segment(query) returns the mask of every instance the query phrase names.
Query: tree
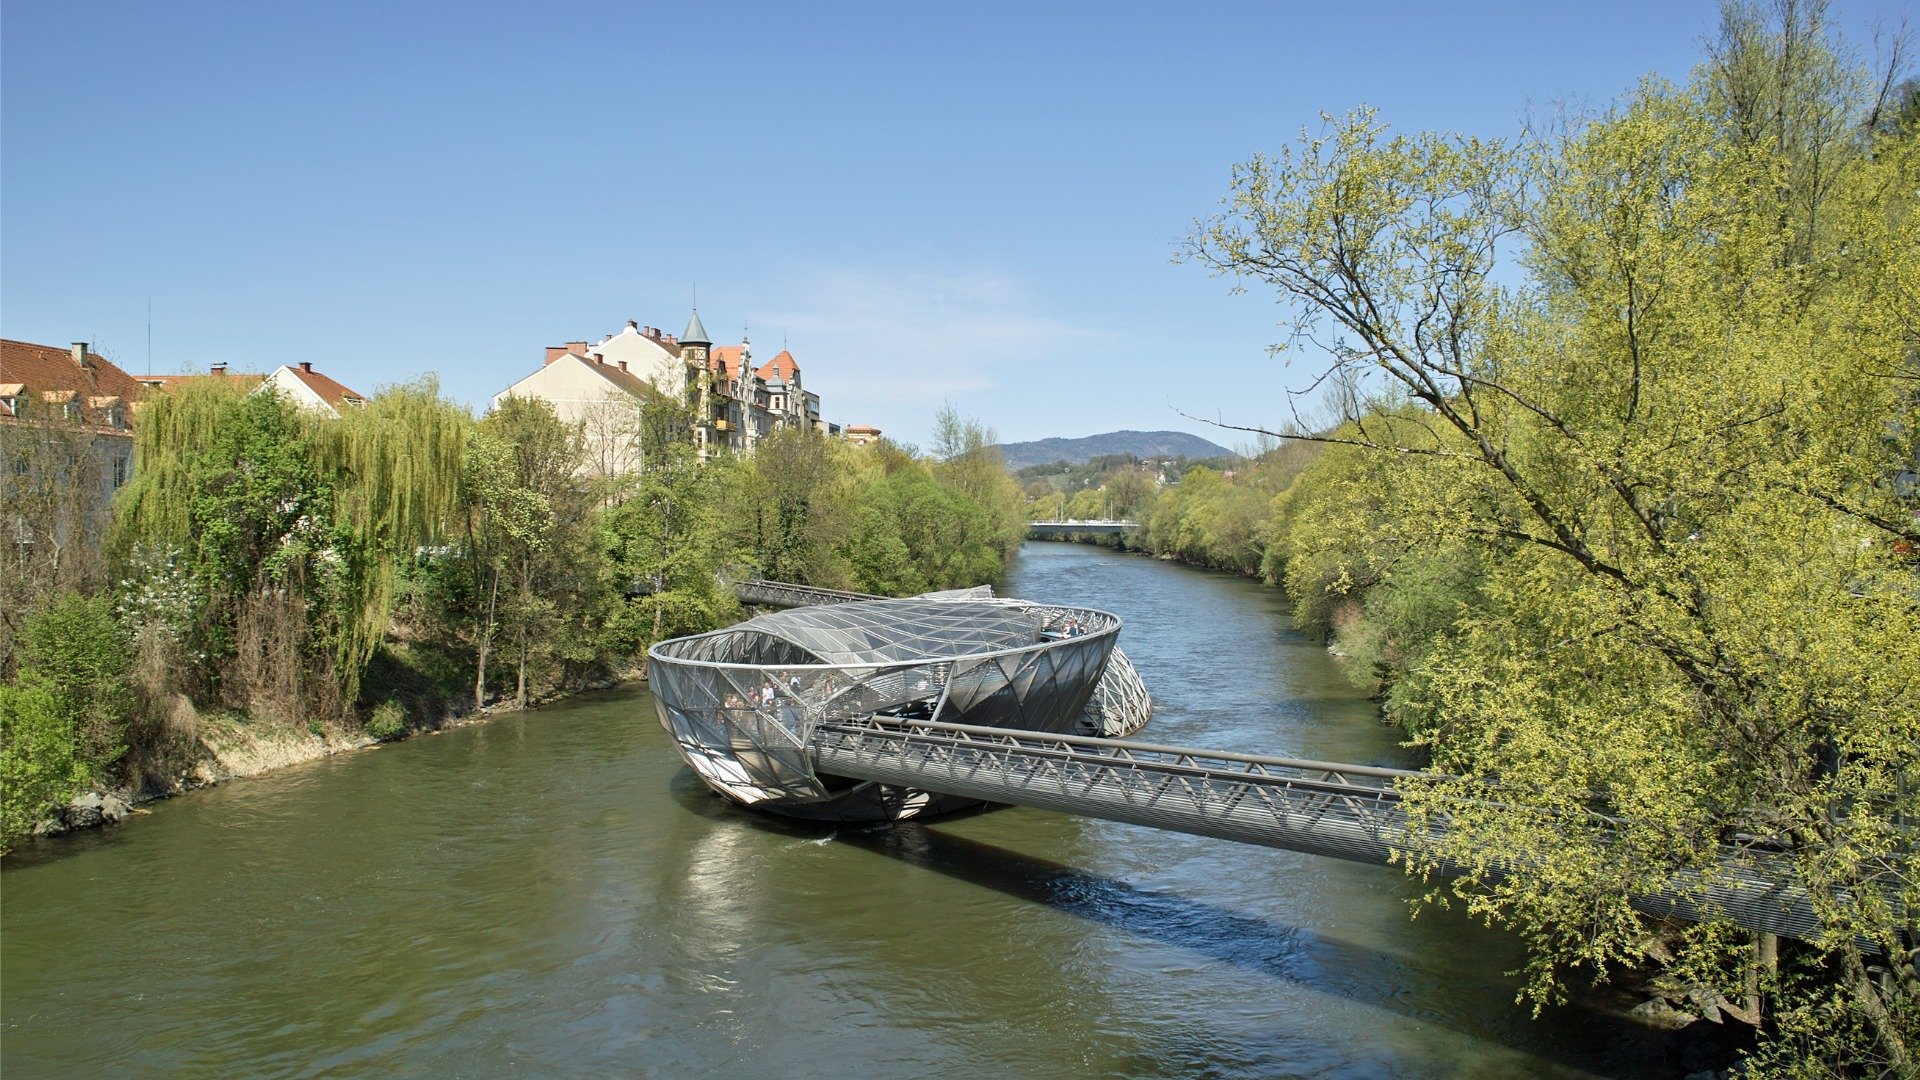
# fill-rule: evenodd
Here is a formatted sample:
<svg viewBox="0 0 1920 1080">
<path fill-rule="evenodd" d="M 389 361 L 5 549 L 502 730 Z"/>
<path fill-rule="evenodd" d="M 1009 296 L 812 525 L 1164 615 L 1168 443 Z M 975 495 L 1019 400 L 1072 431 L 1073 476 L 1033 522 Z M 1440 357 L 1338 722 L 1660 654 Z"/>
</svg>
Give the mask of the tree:
<svg viewBox="0 0 1920 1080">
<path fill-rule="evenodd" d="M 617 636 L 638 651 L 668 637 L 711 630 L 737 611 L 737 603 L 720 587 L 719 572 L 731 559 L 722 512 L 726 487 L 739 479 L 739 464 L 730 460 L 703 463 L 682 435 L 689 423 L 683 411 L 677 419 L 669 411 L 676 407 L 664 402 L 651 412 L 649 428 L 642 433 L 645 466 L 632 477 L 624 498 L 608 513 L 605 526 L 614 564 L 614 578 L 632 595 L 620 609 L 627 626 Z"/>
<path fill-rule="evenodd" d="M 0 679 L 10 675 L 15 665 L 14 643 L 24 621 L 45 602 L 61 593 L 98 588 L 104 575 L 103 542 L 109 521 L 104 500 L 106 471 L 101 444 L 124 442 L 115 436 L 96 436 L 90 427 L 68 423 L 42 403 L 26 403 L 25 415 L 0 424 L 0 477 L 6 492 L 5 508 L 0 511 Z"/>
<path fill-rule="evenodd" d="M 476 651 L 475 705 L 486 702 L 488 666 L 498 635 L 504 635 L 513 649 L 516 672 L 515 704 L 526 707 L 532 667 L 566 651 L 552 632 L 590 606 L 573 603 L 605 569 L 588 521 L 592 497 L 575 471 L 581 459 L 580 430 L 563 423 L 544 400 L 508 396 L 477 424 L 467 440 L 462 501 L 467 510 L 467 557 L 473 584 L 469 634 Z"/>
<path fill-rule="evenodd" d="M 734 524 L 737 545 L 760 574 L 770 578 L 825 587 L 845 587 L 851 582 L 847 567 L 839 555 L 848 525 L 843 446 L 814 431 L 790 428 L 777 431 L 760 441 L 740 483 L 729 515 Z"/>
<path fill-rule="evenodd" d="M 19 668 L 13 680 L 0 686 L 0 850 L 38 823 L 48 808 L 66 799 L 126 753 L 127 728 L 136 702 L 127 678 L 129 644 L 106 594 L 56 596 L 23 624 Z"/>
<path fill-rule="evenodd" d="M 1410 787 L 1410 805 L 1450 821 L 1449 844 L 1437 854 L 1468 869 L 1456 888 L 1472 909 L 1513 923 L 1534 947 L 1532 994 L 1551 998 L 1570 965 L 1600 969 L 1636 958 L 1645 932 L 1626 901 L 1688 868 L 1709 872 L 1723 838 L 1752 834 L 1783 846 L 1814 897 L 1823 928 L 1782 974 L 1765 967 L 1765 949 L 1727 951 L 1724 923 L 1694 932 L 1681 965 L 1738 992 L 1751 980 L 1772 988 L 1784 1061 L 1876 1062 L 1909 1072 L 1920 1021 L 1910 982 L 1874 978 L 1875 956 L 1908 957 L 1917 943 L 1899 912 L 1920 903 L 1903 825 L 1920 812 L 1913 747 L 1920 744 L 1920 689 L 1904 673 L 1920 670 L 1913 495 L 1896 480 L 1914 459 L 1920 420 L 1911 329 L 1920 306 L 1920 221 L 1911 198 L 1914 140 L 1869 134 L 1860 80 L 1841 71 L 1812 11 L 1788 5 L 1759 36 L 1737 6 L 1716 56 L 1687 90 L 1647 82 L 1604 117 L 1528 146 L 1436 135 L 1391 136 L 1368 109 L 1331 121 L 1328 134 L 1237 168 L 1227 209 L 1191 235 L 1186 257 L 1276 289 L 1295 315 L 1288 347 L 1326 356 L 1323 370 L 1397 388 L 1417 412 L 1391 425 L 1372 418 L 1315 439 L 1388 454 L 1407 545 L 1472 544 L 1487 567 L 1481 609 L 1461 610 L 1419 665 L 1425 700 L 1405 704 L 1431 719 L 1420 737 L 1439 770 L 1465 779 Z M 1495 813 L 1468 797 L 1498 776 L 1502 798 L 1538 813 Z M 1527 273 L 1521 286 L 1499 284 L 1509 258 Z M 1615 821 L 1605 828 L 1590 812 L 1597 796 Z"/>
<path fill-rule="evenodd" d="M 89 774 L 70 725 L 63 718 L 53 696 L 43 681 L 32 677 L 0 684 L 0 851 L 34 828 L 50 806 L 60 803 L 85 783 Z"/>
<path fill-rule="evenodd" d="M 961 416 L 953 406 L 945 405 L 936 413 L 933 454 L 939 463 L 935 474 L 983 509 L 1002 555 L 1011 555 L 1026 533 L 1025 504 L 1018 484 L 1008 471 L 994 431 L 973 418 Z"/>
<path fill-rule="evenodd" d="M 332 664 L 342 677 L 342 701 L 357 701 L 360 675 L 386 634 L 395 604 L 398 573 L 425 549 L 441 544 L 451 534 L 459 517 L 460 486 L 467 435 L 473 423 L 464 408 L 440 396 L 437 382 L 431 378 L 381 388 L 369 402 L 317 430 L 319 466 L 332 477 L 335 565 L 327 611 L 334 623 Z"/>
</svg>

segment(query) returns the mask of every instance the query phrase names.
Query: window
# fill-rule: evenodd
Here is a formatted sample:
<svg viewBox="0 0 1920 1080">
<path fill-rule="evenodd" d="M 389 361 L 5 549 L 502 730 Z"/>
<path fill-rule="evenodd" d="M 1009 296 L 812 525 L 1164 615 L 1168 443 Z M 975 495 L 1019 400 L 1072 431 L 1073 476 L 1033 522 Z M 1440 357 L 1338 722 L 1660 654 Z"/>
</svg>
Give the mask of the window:
<svg viewBox="0 0 1920 1080">
<path fill-rule="evenodd" d="M 79 404 L 74 401 L 70 400 L 64 403 L 63 408 L 64 418 L 70 422 L 78 422 L 81 418 L 81 410 Z"/>
<path fill-rule="evenodd" d="M 17 417 L 20 415 L 20 399 L 15 396 L 0 397 L 0 408 L 4 408 L 6 415 Z"/>
<path fill-rule="evenodd" d="M 117 490 L 126 484 L 130 475 L 130 458 L 126 455 L 115 455 L 113 463 L 113 489 Z"/>
</svg>

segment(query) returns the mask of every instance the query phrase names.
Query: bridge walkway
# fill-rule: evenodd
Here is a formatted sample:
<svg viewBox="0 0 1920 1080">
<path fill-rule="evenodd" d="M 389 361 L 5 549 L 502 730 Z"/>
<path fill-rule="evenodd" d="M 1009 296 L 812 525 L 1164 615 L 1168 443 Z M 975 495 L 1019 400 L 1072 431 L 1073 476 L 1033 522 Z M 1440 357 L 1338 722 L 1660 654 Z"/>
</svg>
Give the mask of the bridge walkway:
<svg viewBox="0 0 1920 1080">
<path fill-rule="evenodd" d="M 1436 834 L 1415 831 L 1394 782 L 1420 779 L 1416 772 L 987 727 L 876 718 L 812 726 L 805 746 L 819 772 L 849 777 L 1382 865 L 1392 864 L 1400 852 L 1430 850 Z M 1820 925 L 1805 889 L 1795 883 L 1785 857 L 1761 847 L 1727 845 L 1713 874 L 1682 871 L 1662 890 L 1634 899 L 1634 907 L 1651 914 L 1696 920 L 1713 911 L 1748 929 L 1798 938 L 1812 937 Z"/>
</svg>

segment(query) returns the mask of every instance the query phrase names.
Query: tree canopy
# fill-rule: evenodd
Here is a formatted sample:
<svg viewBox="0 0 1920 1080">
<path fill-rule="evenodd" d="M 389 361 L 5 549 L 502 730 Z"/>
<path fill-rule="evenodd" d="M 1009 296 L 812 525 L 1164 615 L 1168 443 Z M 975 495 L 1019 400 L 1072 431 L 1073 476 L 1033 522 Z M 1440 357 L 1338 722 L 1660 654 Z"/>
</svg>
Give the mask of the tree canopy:
<svg viewBox="0 0 1920 1080">
<path fill-rule="evenodd" d="M 1603 113 L 1510 143 L 1434 133 L 1394 135 L 1371 109 L 1327 118 L 1325 131 L 1236 168 L 1224 212 L 1196 226 L 1184 254 L 1207 268 L 1273 289 L 1289 312 L 1284 354 L 1389 403 L 1333 431 L 1272 433 L 1331 444 L 1358 488 L 1316 493 L 1335 525 L 1289 551 L 1325 581 L 1370 576 L 1388 597 L 1427 596 L 1400 614 L 1416 652 L 1394 706 L 1441 771 L 1464 779 L 1409 789 L 1415 805 L 1450 817 L 1449 858 L 1471 869 L 1455 891 L 1472 909 L 1515 925 L 1535 947 L 1530 994 L 1551 1000 L 1569 969 L 1601 970 L 1640 959 L 1647 936 L 1627 897 L 1688 867 L 1711 872 L 1713 850 L 1729 836 L 1758 836 L 1789 851 L 1824 920 L 1819 939 L 1780 970 L 1712 924 L 1693 932 L 1682 965 L 1714 972 L 1731 996 L 1761 980 L 1772 996 L 1775 1065 L 1915 1068 L 1914 906 L 1911 823 L 1920 812 L 1920 632 L 1919 518 L 1913 474 L 1920 442 L 1920 151 L 1912 128 L 1881 122 L 1898 81 L 1850 68 L 1815 8 L 1786 3 L 1769 14 L 1730 5 L 1715 52 L 1684 88 L 1648 79 Z M 1538 816 L 1476 814 L 1462 797 L 1492 778 Z M 1598 804 L 1624 825 L 1582 827 Z M 1376 550 L 1338 542 L 1342 533 L 1388 541 Z M 1502 875 L 1515 858 L 1539 871 Z"/>
</svg>

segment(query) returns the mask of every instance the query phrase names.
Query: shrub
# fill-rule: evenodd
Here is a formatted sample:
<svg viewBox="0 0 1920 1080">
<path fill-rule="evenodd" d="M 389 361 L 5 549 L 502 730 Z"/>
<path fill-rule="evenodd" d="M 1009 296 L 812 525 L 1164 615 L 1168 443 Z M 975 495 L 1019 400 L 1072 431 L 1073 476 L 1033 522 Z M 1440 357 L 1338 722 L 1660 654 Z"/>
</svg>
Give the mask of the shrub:
<svg viewBox="0 0 1920 1080">
<path fill-rule="evenodd" d="M 376 707 L 364 726 L 365 732 L 372 737 L 384 741 L 397 738 L 405 731 L 405 713 L 403 707 L 397 701 L 389 699 Z"/>
<path fill-rule="evenodd" d="M 62 802 L 89 778 L 90 771 L 79 752 L 72 727 L 62 713 L 54 694 L 45 680 L 28 673 L 15 685 L 0 684 L 0 851 L 33 828 L 48 807 Z"/>
<path fill-rule="evenodd" d="M 136 702 L 126 674 L 132 663 L 131 644 L 106 595 L 67 595 L 58 599 L 29 619 L 23 627 L 22 674 L 38 678 L 54 703 L 55 712 L 66 725 L 82 760 L 93 769 L 104 768 L 125 753 L 126 728 Z"/>
</svg>

